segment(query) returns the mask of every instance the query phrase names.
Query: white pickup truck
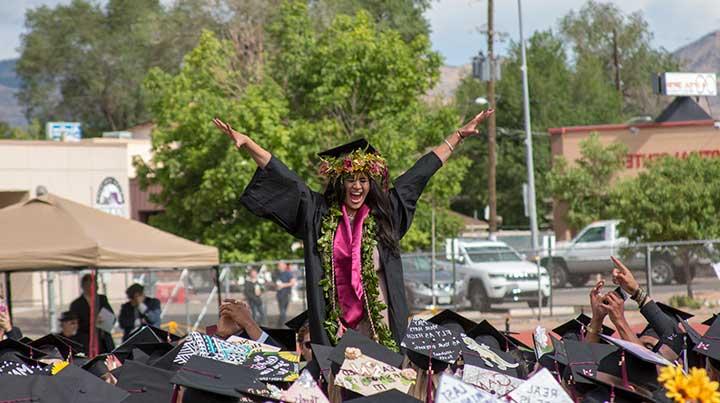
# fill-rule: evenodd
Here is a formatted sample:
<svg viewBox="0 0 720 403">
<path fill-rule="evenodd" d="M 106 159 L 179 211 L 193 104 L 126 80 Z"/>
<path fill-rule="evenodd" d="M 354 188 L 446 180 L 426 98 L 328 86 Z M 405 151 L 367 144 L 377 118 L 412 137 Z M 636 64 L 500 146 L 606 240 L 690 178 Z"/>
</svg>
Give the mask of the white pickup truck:
<svg viewBox="0 0 720 403">
<path fill-rule="evenodd" d="M 547 267 L 551 273 L 553 287 L 563 287 L 568 283 L 577 287 L 585 285 L 594 273 L 608 274 L 612 268 L 610 256 L 624 257 L 624 263 L 633 271 L 645 271 L 645 249 L 628 253 L 628 239 L 619 235 L 618 230 L 619 220 L 606 220 L 592 223 L 581 230 L 574 239 L 568 242 L 558 242 L 551 256 L 547 256 L 542 259 L 543 266 Z M 670 284 L 673 279 L 680 283 L 685 283 L 684 274 L 681 261 L 667 250 L 657 249 L 651 251 L 651 277 L 654 284 Z M 696 261 L 691 268 L 691 275 L 694 276 Z"/>
</svg>

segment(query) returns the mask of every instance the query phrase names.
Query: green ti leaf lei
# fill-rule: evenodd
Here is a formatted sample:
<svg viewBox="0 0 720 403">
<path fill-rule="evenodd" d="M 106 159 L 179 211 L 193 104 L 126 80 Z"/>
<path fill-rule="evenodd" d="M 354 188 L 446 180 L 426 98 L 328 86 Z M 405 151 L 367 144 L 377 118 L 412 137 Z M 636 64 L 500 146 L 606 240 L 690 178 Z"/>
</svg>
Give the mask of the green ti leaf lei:
<svg viewBox="0 0 720 403">
<path fill-rule="evenodd" d="M 388 307 L 379 300 L 380 289 L 378 276 L 373 263 L 373 250 L 377 246 L 376 229 L 376 221 L 370 213 L 364 220 L 361 247 L 361 278 L 363 287 L 365 311 L 370 321 L 374 339 L 390 349 L 397 352 L 399 349 L 388 326 L 385 323 L 381 311 Z M 319 284 L 323 288 L 327 310 L 324 325 L 333 345 L 338 344 L 337 335 L 342 314 L 337 297 L 335 281 L 333 258 L 333 244 L 339 221 L 342 216 L 342 211 L 337 208 L 331 208 L 327 215 L 323 218 L 321 226 L 321 235 L 318 241 L 318 249 L 322 257 L 324 276 Z"/>
</svg>

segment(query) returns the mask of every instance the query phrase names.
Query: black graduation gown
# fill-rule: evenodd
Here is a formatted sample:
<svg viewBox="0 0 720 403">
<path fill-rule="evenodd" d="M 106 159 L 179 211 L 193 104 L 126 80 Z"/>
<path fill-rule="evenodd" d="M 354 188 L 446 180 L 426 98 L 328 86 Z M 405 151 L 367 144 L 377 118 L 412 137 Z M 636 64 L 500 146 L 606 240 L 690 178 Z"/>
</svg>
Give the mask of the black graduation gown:
<svg viewBox="0 0 720 403">
<path fill-rule="evenodd" d="M 75 313 L 78 317 L 78 328 L 77 341 L 82 341 L 87 353 L 89 338 L 90 306 L 82 294 L 71 303 L 69 310 Z M 100 329 L 96 328 L 98 336 L 98 353 L 104 353 L 111 352 L 115 347 L 112 335 Z M 106 296 L 98 293 L 97 297 L 96 312 L 99 312 L 101 308 L 105 308 L 114 314 L 114 312 Z"/>
<path fill-rule="evenodd" d="M 303 241 L 306 273 L 306 286 L 311 339 L 314 343 L 329 345 L 329 338 L 323 326 L 326 310 L 323 289 L 318 285 L 323 276 L 322 262 L 316 243 L 320 236 L 322 221 L 329 208 L 322 194 L 309 189 L 302 179 L 289 169 L 279 160 L 273 156 L 265 168 L 258 168 L 239 201 L 255 215 L 272 220 L 290 234 Z M 389 190 L 392 213 L 392 219 L 397 239 L 401 239 L 411 226 L 417 202 L 432 175 L 443 165 L 435 152 L 430 152 L 421 158 L 406 172 L 394 181 L 394 187 Z M 409 312 L 405 297 L 403 269 L 399 255 L 395 256 L 386 248 L 382 244 L 378 244 L 381 265 L 384 271 L 388 295 L 388 312 L 390 329 L 398 346 L 403 338 L 407 325 Z"/>
</svg>

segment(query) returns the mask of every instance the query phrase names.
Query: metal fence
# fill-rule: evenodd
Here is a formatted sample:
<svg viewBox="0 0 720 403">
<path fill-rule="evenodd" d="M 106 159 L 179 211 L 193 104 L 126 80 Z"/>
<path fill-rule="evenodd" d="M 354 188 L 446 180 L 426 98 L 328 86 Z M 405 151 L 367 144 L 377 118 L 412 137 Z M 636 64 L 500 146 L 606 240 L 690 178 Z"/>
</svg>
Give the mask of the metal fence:
<svg viewBox="0 0 720 403">
<path fill-rule="evenodd" d="M 672 299 L 690 304 L 698 303 L 680 298 L 688 294 L 687 279 L 691 279 L 697 300 L 713 301 L 720 298 L 720 283 L 713 267 L 720 259 L 720 240 L 654 243 L 616 246 L 612 245 L 569 244 L 564 247 L 536 252 L 514 249 L 501 243 L 494 243 L 481 240 L 463 240 L 455 246 L 433 252 L 406 254 L 402 256 L 405 280 L 405 292 L 411 311 L 416 312 L 435 307 L 445 307 L 486 312 L 522 307 L 533 312 L 533 316 L 552 315 L 554 307 L 569 306 L 581 310 L 587 308 L 589 288 L 602 276 L 610 286 L 613 265 L 609 256 L 618 256 L 634 272 L 637 279 L 656 300 L 668 302 Z M 262 326 L 277 327 L 306 309 L 306 288 L 319 285 L 305 283 L 303 260 L 284 260 L 259 262 L 223 264 L 219 268 L 219 277 L 214 268 L 203 270 L 102 270 L 99 276 L 99 291 L 107 295 L 115 312 L 119 314 L 121 304 L 126 302 L 125 289 L 135 282 L 145 285 L 145 294 L 160 299 L 163 311 L 162 320 L 165 327 L 172 326 L 182 333 L 217 323 L 219 292 L 223 298 L 253 300 L 254 315 Z M 80 279 L 83 272 L 39 272 L 25 275 L 13 274 L 14 323 L 30 335 L 41 335 L 55 329 L 57 315 L 68 308 L 72 300 L 80 295 Z M 296 279 L 284 316 L 277 296 L 278 272 L 287 267 Z M 250 282 L 251 270 L 257 273 L 255 282 Z M 116 329 L 115 337 L 121 335 L 120 329 Z M 260 298 L 251 298 L 257 292 Z"/>
</svg>

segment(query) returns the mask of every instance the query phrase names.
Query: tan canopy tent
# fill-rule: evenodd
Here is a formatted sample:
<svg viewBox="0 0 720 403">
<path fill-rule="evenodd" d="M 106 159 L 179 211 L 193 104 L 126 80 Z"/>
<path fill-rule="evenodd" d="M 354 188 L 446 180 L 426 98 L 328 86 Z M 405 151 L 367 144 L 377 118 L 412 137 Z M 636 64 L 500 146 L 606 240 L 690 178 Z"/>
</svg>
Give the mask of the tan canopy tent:
<svg viewBox="0 0 720 403">
<path fill-rule="evenodd" d="M 64 269 L 80 267 L 113 268 L 143 267 L 164 268 L 211 266 L 217 265 L 219 261 L 217 248 L 203 245 L 187 240 L 139 222 L 105 213 L 99 210 L 54 195 L 48 194 L 0 210 L 0 271 L 22 271 Z"/>
<path fill-rule="evenodd" d="M 5 296 L 9 310 L 12 316 L 11 273 L 30 271 L 92 269 L 93 279 L 97 270 L 105 268 L 178 268 L 211 267 L 215 270 L 216 286 L 219 281 L 218 266 L 219 260 L 217 248 L 199 244 L 129 219 L 113 215 L 51 194 L 47 194 L 0 210 L 0 272 L 5 272 Z M 218 303 L 222 300 L 218 286 Z M 94 323 L 92 312 L 90 323 Z"/>
</svg>

